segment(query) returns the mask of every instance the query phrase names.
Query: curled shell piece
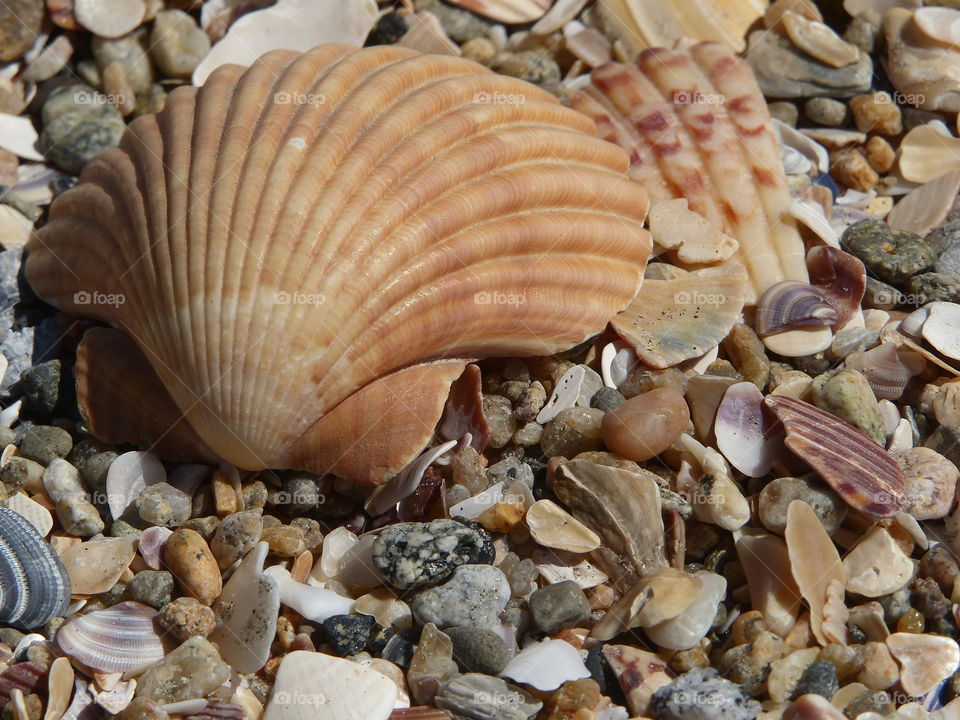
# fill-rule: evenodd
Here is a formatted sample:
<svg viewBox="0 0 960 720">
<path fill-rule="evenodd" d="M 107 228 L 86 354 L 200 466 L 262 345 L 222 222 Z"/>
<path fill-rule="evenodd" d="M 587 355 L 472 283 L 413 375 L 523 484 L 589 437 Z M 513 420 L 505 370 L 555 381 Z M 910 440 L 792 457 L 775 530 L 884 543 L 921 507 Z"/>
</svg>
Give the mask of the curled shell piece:
<svg viewBox="0 0 960 720">
<path fill-rule="evenodd" d="M 878 399 L 897 400 L 902 394 L 911 378 L 923 371 L 926 365 L 925 359 L 919 354 L 908 351 L 900 351 L 893 342 L 884 342 L 869 350 L 850 354 L 845 358 L 844 367 L 857 370 L 865 376 Z"/>
<path fill-rule="evenodd" d="M 726 391 L 718 407 L 714 423 L 717 446 L 727 460 L 739 471 L 750 477 L 761 477 L 769 471 L 778 451 L 782 446 L 782 431 L 777 420 L 763 404 L 763 395 L 752 382 L 742 382 L 731 386 Z"/>
<path fill-rule="evenodd" d="M 141 603 L 129 601 L 89 613 L 71 620 L 61 627 L 56 637 L 57 644 L 63 652 L 91 669 L 106 673 L 136 673 L 164 657 L 164 648 L 156 623 L 157 612 L 152 608 Z"/>
<path fill-rule="evenodd" d="M 560 105 L 548 92 L 459 58 L 423 56 L 402 48 L 326 46 L 303 53 L 269 52 L 248 69 L 224 65 L 200 88 L 177 88 L 160 114 L 136 119 L 120 146 L 89 163 L 78 186 L 56 198 L 49 223 L 34 235 L 27 272 L 35 291 L 64 310 L 96 315 L 129 335 L 198 436 L 221 458 L 240 469 L 289 467 L 337 474 L 355 481 L 378 485 L 404 468 L 429 442 L 451 385 L 471 357 L 551 354 L 592 336 L 636 294 L 651 243 L 642 225 L 647 207 L 644 191 L 626 176 L 628 159 L 619 148 L 595 138 L 591 119 Z M 90 398 L 83 412 L 88 419 L 108 410 Z M 83 303 L 94 290 L 117 303 Z M 500 95 L 523 99 L 513 103 L 489 102 Z"/>
<path fill-rule="evenodd" d="M 761 338 L 801 326 L 834 326 L 837 322 L 837 312 L 823 297 L 817 289 L 807 283 L 795 281 L 784 281 L 768 287 L 757 303 L 755 330 Z"/>
<path fill-rule="evenodd" d="M 451 4 L 455 5 L 498 22 L 508 24 L 519 24 L 533 22 L 539 20 L 551 6 L 551 0 L 451 0 Z"/>
<path fill-rule="evenodd" d="M 586 668 L 578 650 L 564 640 L 548 638 L 540 642 L 529 645 L 512 658 L 500 675 L 520 683 L 528 684 L 542 691 L 555 690 L 566 682 L 590 677 L 590 671 Z"/>
<path fill-rule="evenodd" d="M 835 247 L 818 246 L 811 249 L 805 257 L 811 283 L 821 295 L 837 312 L 837 327 L 841 328 L 860 313 L 860 306 L 866 287 L 866 271 L 864 265 L 858 258 Z"/>
<path fill-rule="evenodd" d="M 701 590 L 684 612 L 675 617 L 644 629 L 647 636 L 660 647 L 677 650 L 691 649 L 705 636 L 716 616 L 717 608 L 726 595 L 727 581 L 723 576 L 702 569 L 693 575 L 702 582 Z"/>
<path fill-rule="evenodd" d="M 745 264 L 752 285 L 747 302 L 752 305 L 768 286 L 784 280 L 807 281 L 803 244 L 789 208 L 792 202 L 782 165 L 781 156 L 766 105 L 749 65 L 720 43 L 698 43 L 687 52 L 660 47 L 642 52 L 634 65 L 609 63 L 593 71 L 591 85 L 571 96 L 570 105 L 595 119 L 602 137 L 623 147 L 631 157 L 630 175 L 645 188 L 653 203 L 685 197 L 691 209 L 714 226 L 738 241 L 739 248 L 728 261 Z M 637 0 L 637 4 L 652 8 L 658 4 Z M 676 3 L 688 7 L 697 3 Z"/>
<path fill-rule="evenodd" d="M 694 271 L 672 280 L 646 280 L 629 306 L 610 321 L 611 326 L 623 340 L 630 344 L 643 362 L 655 368 L 671 367 L 689 359 L 700 357 L 718 345 L 727 335 L 738 319 L 749 289 L 746 273 L 741 265 L 731 264 Z"/>
<path fill-rule="evenodd" d="M 901 142 L 900 149 L 899 169 L 904 178 L 916 183 L 928 183 L 949 172 L 960 170 L 960 140 L 929 125 L 921 125 L 910 130 Z"/>
<path fill-rule="evenodd" d="M 786 446 L 806 462 L 852 507 L 874 517 L 892 517 L 901 510 L 904 486 L 903 474 L 894 458 L 858 429 L 834 416 L 807 403 L 790 397 L 768 395 L 763 402 L 778 416 L 786 430 Z"/>
<path fill-rule="evenodd" d="M 0 507 L 0 622 L 11 626 L 29 629 L 41 626 L 53 617 L 64 615 L 70 600 L 70 579 L 60 558 L 29 521 L 13 510 Z"/>
</svg>

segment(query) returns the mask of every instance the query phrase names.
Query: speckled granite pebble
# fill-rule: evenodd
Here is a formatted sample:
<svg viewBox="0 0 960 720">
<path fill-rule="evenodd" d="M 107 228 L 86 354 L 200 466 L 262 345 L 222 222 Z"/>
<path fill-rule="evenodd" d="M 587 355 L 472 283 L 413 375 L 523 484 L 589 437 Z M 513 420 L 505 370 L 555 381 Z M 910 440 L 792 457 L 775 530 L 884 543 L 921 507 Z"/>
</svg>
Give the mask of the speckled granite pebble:
<svg viewBox="0 0 960 720">
<path fill-rule="evenodd" d="M 484 548 L 484 538 L 473 529 L 453 520 L 439 519 L 424 523 L 399 523 L 385 528 L 378 536 L 373 546 L 373 562 L 390 585 L 402 589 L 410 589 L 440 582 L 451 575 L 457 566 L 475 562 Z"/>
</svg>

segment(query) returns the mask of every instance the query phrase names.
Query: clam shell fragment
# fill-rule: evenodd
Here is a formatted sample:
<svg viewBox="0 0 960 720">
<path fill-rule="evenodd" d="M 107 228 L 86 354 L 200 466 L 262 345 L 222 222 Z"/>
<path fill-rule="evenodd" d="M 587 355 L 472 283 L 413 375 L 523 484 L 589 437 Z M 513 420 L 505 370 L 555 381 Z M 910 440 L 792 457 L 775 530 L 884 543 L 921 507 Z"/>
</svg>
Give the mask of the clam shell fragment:
<svg viewBox="0 0 960 720">
<path fill-rule="evenodd" d="M 30 629 L 44 625 L 51 618 L 64 615 L 70 600 L 70 579 L 59 557 L 29 521 L 13 510 L 0 507 L 0 622 L 10 626 Z"/>
<path fill-rule="evenodd" d="M 57 632 L 56 641 L 62 651 L 87 667 L 105 673 L 128 673 L 136 674 L 164 657 L 165 651 L 156 623 L 157 611 L 141 602 L 123 602 L 105 609 L 89 613 L 68 622 Z"/>
<path fill-rule="evenodd" d="M 404 48 L 327 45 L 302 53 L 275 50 L 245 69 L 229 64 L 212 73 L 203 88 L 178 87 L 160 114 L 136 118 L 119 146 L 89 162 L 78 186 L 56 198 L 47 224 L 33 237 L 27 273 L 35 291 L 65 311 L 95 315 L 128 335 L 193 430 L 220 458 L 241 469 L 297 468 L 377 485 L 399 472 L 428 445 L 451 384 L 473 357 L 546 355 L 574 346 L 596 333 L 635 296 L 652 243 L 642 225 L 648 204 L 643 190 L 626 176 L 629 160 L 620 149 L 595 137 L 593 121 L 561 105 L 548 92 L 456 57 L 423 56 Z M 93 290 L 124 302 L 88 304 L 82 301 Z M 84 416 L 117 412 L 88 399 Z M 499 96 L 516 97 L 518 102 L 493 102 Z"/>
</svg>

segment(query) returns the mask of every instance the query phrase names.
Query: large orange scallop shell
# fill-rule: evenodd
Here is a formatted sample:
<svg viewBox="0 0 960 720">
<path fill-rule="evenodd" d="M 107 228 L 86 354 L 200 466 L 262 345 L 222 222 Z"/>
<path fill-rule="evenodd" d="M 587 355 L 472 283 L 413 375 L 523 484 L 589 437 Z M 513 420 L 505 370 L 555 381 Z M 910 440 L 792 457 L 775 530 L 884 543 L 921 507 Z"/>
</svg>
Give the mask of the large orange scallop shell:
<svg viewBox="0 0 960 720">
<path fill-rule="evenodd" d="M 245 469 L 289 467 L 340 474 L 359 482 L 381 482 L 398 471 L 430 440 L 449 387 L 470 359 L 486 356 L 548 354 L 570 347 L 596 333 L 635 296 L 652 243 L 642 225 L 648 205 L 644 191 L 627 177 L 628 159 L 618 147 L 597 138 L 593 122 L 528 83 L 500 76 L 461 58 L 425 56 L 397 47 L 357 49 L 329 44 L 306 53 L 270 52 L 248 69 L 224 65 L 201 88 L 175 89 L 162 113 L 134 120 L 119 146 L 88 163 L 76 187 L 55 200 L 48 223 L 30 241 L 26 275 L 38 294 L 68 312 L 97 316 L 130 337 L 100 335 L 81 347 L 83 366 L 105 374 L 121 363 L 126 371 L 111 375 L 117 390 L 104 392 L 102 380 L 81 387 L 82 408 L 91 430 L 111 441 L 157 442 L 180 412 L 173 435 Z M 137 437 L 125 436 L 121 398 L 138 398 Z M 149 427 L 151 392 L 168 427 Z M 130 377 L 137 366 L 157 374 L 153 380 Z M 138 351 L 143 359 L 117 363 L 115 355 Z"/>
</svg>

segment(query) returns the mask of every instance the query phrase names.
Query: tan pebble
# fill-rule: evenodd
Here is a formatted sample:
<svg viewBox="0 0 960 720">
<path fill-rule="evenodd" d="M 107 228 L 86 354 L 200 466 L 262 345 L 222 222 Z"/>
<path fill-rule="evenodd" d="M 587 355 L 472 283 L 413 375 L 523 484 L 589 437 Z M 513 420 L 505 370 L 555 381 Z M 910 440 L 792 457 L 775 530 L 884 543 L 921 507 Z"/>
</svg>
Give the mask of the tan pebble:
<svg viewBox="0 0 960 720">
<path fill-rule="evenodd" d="M 852 98 L 849 104 L 856 126 L 862 132 L 871 132 L 887 136 L 895 136 L 902 132 L 902 121 L 900 109 L 889 94 L 885 92 L 877 92 L 872 94 L 862 95 Z"/>
<path fill-rule="evenodd" d="M 211 481 L 210 485 L 214 500 L 217 515 L 222 518 L 232 514 L 238 511 L 237 497 L 234 489 L 232 485 L 224 474 L 219 472 L 215 472 Z"/>
<path fill-rule="evenodd" d="M 952 462 L 930 448 L 918 447 L 893 453 L 904 476 L 904 499 L 903 510 L 918 520 L 928 520 L 944 518 L 953 506 L 958 478 L 960 473 Z"/>
<path fill-rule="evenodd" d="M 875 187 L 880 181 L 879 175 L 869 164 L 863 154 L 857 149 L 839 151 L 831 155 L 831 175 L 836 181 L 845 186 L 863 192 L 867 192 Z"/>
<path fill-rule="evenodd" d="M 867 213 L 881 219 L 885 218 L 889 214 L 893 207 L 893 198 L 889 196 L 877 196 L 870 201 L 865 209 Z"/>
<path fill-rule="evenodd" d="M 306 583 L 314 563 L 313 554 L 309 551 L 305 551 L 296 556 L 291 567 L 291 575 L 297 582 Z"/>
<path fill-rule="evenodd" d="M 911 607 L 899 617 L 896 624 L 897 633 L 918 634 L 923 633 L 925 626 L 925 619 L 922 613 Z"/>
<path fill-rule="evenodd" d="M 813 647 L 794 651 L 772 662 L 767 680 L 767 687 L 770 698 L 777 702 L 782 702 L 788 699 L 792 691 L 807 665 L 816 660 L 819 653 L 819 648 Z"/>
<path fill-rule="evenodd" d="M 936 389 L 932 401 L 932 408 L 938 423 L 946 425 L 960 424 L 960 382 L 950 382 L 940 386 L 937 390 L 936 386 L 927 386 Z"/>
<path fill-rule="evenodd" d="M 618 594 L 614 588 L 606 584 L 601 584 L 590 590 L 587 595 L 590 604 L 591 610 L 606 610 L 615 603 L 618 598 Z"/>
<path fill-rule="evenodd" d="M 500 502 L 481 513 L 477 519 L 484 528 L 491 532 L 510 533 L 523 519 L 525 509 L 522 504 Z"/>
<path fill-rule="evenodd" d="M 685 430 L 690 419 L 688 407 L 681 393 L 672 388 L 659 388 L 630 399 L 604 415 L 601 427 L 602 437 L 608 448 L 628 459 L 638 461 L 649 460 L 670 447 Z"/>
<path fill-rule="evenodd" d="M 869 642 L 864 645 L 860 655 L 864 664 L 857 676 L 857 680 L 873 690 L 884 690 L 894 684 L 899 679 L 899 668 L 885 643 L 877 642 Z"/>
<path fill-rule="evenodd" d="M 854 647 L 835 643 L 829 643 L 820 650 L 818 659 L 830 661 L 836 667 L 840 681 L 845 682 L 862 669 L 863 661 Z"/>
<path fill-rule="evenodd" d="M 127 77 L 125 69 L 120 62 L 113 61 L 102 70 L 102 88 L 107 100 L 119 110 L 123 116 L 129 116 L 136 108 L 136 100 L 135 93 Z"/>
<path fill-rule="evenodd" d="M 284 557 L 293 557 L 305 551 L 305 539 L 303 529 L 296 526 L 281 525 L 264 529 L 260 539 L 268 543 L 272 554 Z"/>
<path fill-rule="evenodd" d="M 485 65 L 490 63 L 497 54 L 497 48 L 488 38 L 474 38 L 468 41 L 461 46 L 462 56 L 466 59 L 472 60 Z"/>
<path fill-rule="evenodd" d="M 879 136 L 875 135 L 870 138 L 864 147 L 865 156 L 870 166 L 878 173 L 883 174 L 888 172 L 892 167 L 896 157 L 895 151 L 887 140 Z"/>
<path fill-rule="evenodd" d="M 742 375 L 744 380 L 751 382 L 762 392 L 768 382 L 770 371 L 770 363 L 767 357 L 765 346 L 751 327 L 742 323 L 735 325 L 723 343 L 724 350 L 728 353 L 737 369 Z"/>
<path fill-rule="evenodd" d="M 354 606 L 354 612 L 372 615 L 378 624 L 385 627 L 393 626 L 398 629 L 409 627 L 412 623 L 412 614 L 408 604 L 396 597 L 393 591 L 383 588 L 378 588 L 358 598 Z"/>
<path fill-rule="evenodd" d="M 846 720 L 844 715 L 825 698 L 815 694 L 805 694 L 792 702 L 783 712 L 782 716 L 783 720 Z"/>
<path fill-rule="evenodd" d="M 288 651 L 293 643 L 296 633 L 295 627 L 289 618 L 281 614 L 277 619 L 276 634 L 277 641 L 283 650 Z"/>
<path fill-rule="evenodd" d="M 769 629 L 766 621 L 762 614 L 756 609 L 740 614 L 734 622 L 731 628 L 731 635 L 733 643 L 736 645 L 752 642 L 759 634 Z"/>
<path fill-rule="evenodd" d="M 172 533 L 166 542 L 163 561 L 183 590 L 208 606 L 219 596 L 222 590 L 222 579 L 218 565 L 206 542 L 200 534 L 192 530 L 182 528 Z"/>
</svg>

